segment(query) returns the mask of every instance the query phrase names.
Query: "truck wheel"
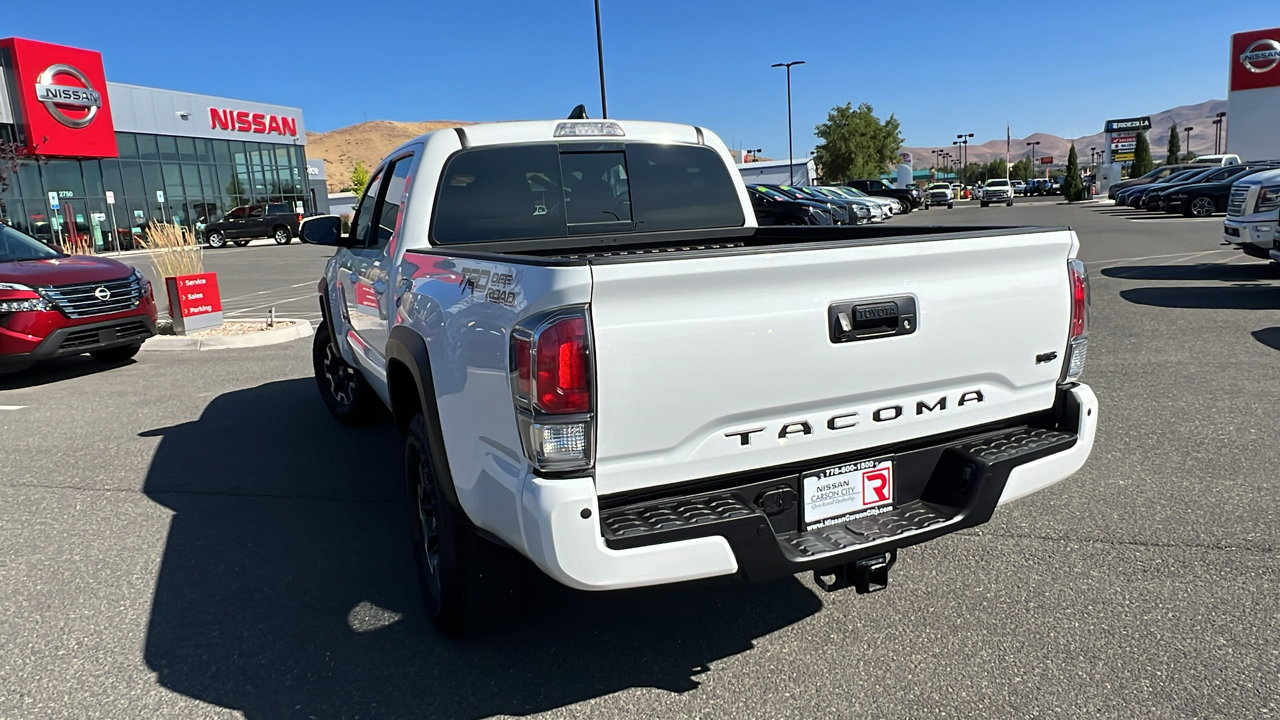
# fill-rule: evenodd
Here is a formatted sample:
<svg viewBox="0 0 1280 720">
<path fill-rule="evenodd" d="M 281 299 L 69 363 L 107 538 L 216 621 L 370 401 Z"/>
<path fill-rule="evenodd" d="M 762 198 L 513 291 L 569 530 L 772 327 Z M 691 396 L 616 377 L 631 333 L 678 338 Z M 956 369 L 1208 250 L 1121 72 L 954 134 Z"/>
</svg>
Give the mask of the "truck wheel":
<svg viewBox="0 0 1280 720">
<path fill-rule="evenodd" d="M 331 331 L 327 322 L 322 322 L 315 332 L 313 344 L 313 366 L 317 385 L 324 403 L 334 417 L 343 424 L 354 426 L 370 425 L 380 417 L 379 400 L 362 375 L 345 361 L 331 340 Z"/>
<path fill-rule="evenodd" d="M 1015 204 L 1014 203 L 1012 199 L 1011 199 L 1006 202 L 1006 207 L 1011 207 Z"/>
<path fill-rule="evenodd" d="M 954 209 L 954 203 L 949 201 L 947 207 L 949 210 Z"/>
<path fill-rule="evenodd" d="M 212 248 L 218 249 L 226 247 L 227 243 L 226 237 L 222 231 L 215 230 L 207 232 L 206 236 L 206 240 L 209 246 Z"/>
<path fill-rule="evenodd" d="M 417 413 L 408 427 L 405 459 L 407 499 L 414 558 L 428 616 L 441 632 L 449 636 L 465 635 L 474 629 L 476 620 L 484 614 L 487 594 L 482 585 L 497 580 L 502 573 L 493 568 L 488 556 L 497 549 L 476 535 L 465 523 L 456 509 L 445 500 L 430 452 L 424 415 Z"/>
<path fill-rule="evenodd" d="M 288 227 L 280 226 L 273 229 L 273 238 L 277 245 L 285 245 L 290 243 L 292 238 L 291 232 Z"/>
<path fill-rule="evenodd" d="M 106 363 L 114 363 L 123 362 L 132 358 L 137 355 L 141 348 L 141 344 L 137 344 L 105 349 L 91 352 L 90 355 L 96 360 Z"/>
</svg>

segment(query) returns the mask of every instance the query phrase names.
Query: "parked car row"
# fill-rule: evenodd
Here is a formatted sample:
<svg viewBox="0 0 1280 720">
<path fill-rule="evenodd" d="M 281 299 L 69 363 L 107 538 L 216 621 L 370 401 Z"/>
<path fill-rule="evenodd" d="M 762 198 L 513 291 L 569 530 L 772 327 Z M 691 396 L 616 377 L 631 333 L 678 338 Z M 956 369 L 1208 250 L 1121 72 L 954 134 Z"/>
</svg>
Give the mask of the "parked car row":
<svg viewBox="0 0 1280 720">
<path fill-rule="evenodd" d="M 1222 166 L 1188 165 L 1166 167 L 1135 180 L 1147 180 L 1110 192 L 1118 205 L 1155 212 L 1175 213 L 1190 217 L 1206 217 L 1227 211 L 1230 194 L 1235 183 L 1253 175 L 1275 170 L 1280 166 L 1273 162 L 1262 162 Z"/>
<path fill-rule="evenodd" d="M 854 225 L 884 221 L 896 214 L 910 212 L 911 203 L 892 198 L 873 196 L 850 186 L 801 186 L 755 184 L 746 186 L 758 223 L 763 226 L 776 225 Z"/>
</svg>

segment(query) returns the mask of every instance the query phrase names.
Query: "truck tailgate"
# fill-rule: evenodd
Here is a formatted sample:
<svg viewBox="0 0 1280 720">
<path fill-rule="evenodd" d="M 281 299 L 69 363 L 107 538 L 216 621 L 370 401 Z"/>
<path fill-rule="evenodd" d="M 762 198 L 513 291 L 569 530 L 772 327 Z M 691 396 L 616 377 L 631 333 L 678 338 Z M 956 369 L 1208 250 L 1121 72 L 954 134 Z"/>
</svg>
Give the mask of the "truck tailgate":
<svg viewBox="0 0 1280 720">
<path fill-rule="evenodd" d="M 1048 409 L 1053 405 L 1070 321 L 1068 261 L 1078 244 L 1071 230 L 1018 229 L 965 236 L 907 237 L 873 243 L 845 242 L 667 259 L 593 260 L 591 308 L 597 371 L 597 492 L 607 495 L 836 455 L 963 429 Z M 880 301 L 894 298 L 915 301 L 914 328 L 909 333 L 845 342 L 833 336 L 831 306 L 862 305 L 873 316 Z"/>
</svg>

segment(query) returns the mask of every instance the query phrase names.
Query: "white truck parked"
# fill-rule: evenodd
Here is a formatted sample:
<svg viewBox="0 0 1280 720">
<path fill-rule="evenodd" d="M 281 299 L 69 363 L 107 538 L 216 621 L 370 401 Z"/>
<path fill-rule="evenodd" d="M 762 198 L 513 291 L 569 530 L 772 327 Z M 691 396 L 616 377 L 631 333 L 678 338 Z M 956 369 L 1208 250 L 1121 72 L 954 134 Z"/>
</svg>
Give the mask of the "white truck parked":
<svg viewBox="0 0 1280 720">
<path fill-rule="evenodd" d="M 1008 179 L 996 178 L 987 181 L 981 188 L 979 197 L 981 207 L 987 207 L 993 204 L 1002 204 L 1011 207 L 1013 203 L 1014 189 L 1012 184 Z"/>
<path fill-rule="evenodd" d="M 1079 378 L 1086 356 L 1089 295 L 1077 236 L 1068 228 L 985 229 L 870 226 L 757 229 L 744 185 L 722 140 L 703 128 L 652 122 L 571 120 L 502 123 L 441 130 L 403 144 L 376 168 L 346 234 L 336 216 L 309 218 L 299 233 L 305 242 L 337 247 L 318 288 L 324 317 L 313 346 L 317 384 L 326 406 L 343 423 L 369 423 L 387 408 L 406 439 L 406 487 L 415 556 L 430 618 L 446 633 L 466 630 L 482 579 L 506 576 L 486 566 L 495 544 L 515 550 L 555 580 L 577 589 L 608 590 L 733 575 L 757 582 L 811 571 L 822 588 L 882 589 L 900 549 L 988 521 L 998 505 L 1043 489 L 1081 469 L 1094 443 L 1098 401 Z"/>
<path fill-rule="evenodd" d="M 1224 222 L 1224 240 L 1243 251 L 1247 255 L 1263 259 L 1272 259 L 1277 229 L 1280 224 L 1280 170 L 1251 174 L 1232 184 L 1228 197 L 1227 216 Z"/>
</svg>

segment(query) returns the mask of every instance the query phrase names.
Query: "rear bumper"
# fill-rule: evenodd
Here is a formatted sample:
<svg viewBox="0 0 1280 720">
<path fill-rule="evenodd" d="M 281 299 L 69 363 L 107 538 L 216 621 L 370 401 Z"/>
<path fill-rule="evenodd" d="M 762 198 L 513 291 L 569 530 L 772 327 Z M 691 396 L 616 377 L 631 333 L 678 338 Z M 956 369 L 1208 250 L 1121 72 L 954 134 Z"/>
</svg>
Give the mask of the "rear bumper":
<svg viewBox="0 0 1280 720">
<path fill-rule="evenodd" d="M 591 478 L 555 480 L 532 478 L 524 484 L 521 501 L 521 522 L 526 554 L 546 573 L 567 586 L 588 590 L 610 590 L 737 574 L 750 581 L 765 581 L 805 571 L 826 569 L 916 544 L 987 521 L 997 506 L 1048 487 L 1080 470 L 1091 451 L 1097 424 L 1097 399 L 1088 387 L 1081 385 L 1062 393 L 1057 427 L 1018 427 L 995 430 L 894 454 L 898 503 L 886 512 L 803 532 L 799 524 L 799 509 L 793 505 L 768 515 L 758 504 L 762 493 L 789 485 L 797 492 L 797 471 L 787 468 L 697 493 L 602 508 Z"/>
</svg>

